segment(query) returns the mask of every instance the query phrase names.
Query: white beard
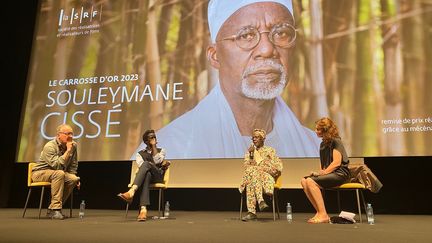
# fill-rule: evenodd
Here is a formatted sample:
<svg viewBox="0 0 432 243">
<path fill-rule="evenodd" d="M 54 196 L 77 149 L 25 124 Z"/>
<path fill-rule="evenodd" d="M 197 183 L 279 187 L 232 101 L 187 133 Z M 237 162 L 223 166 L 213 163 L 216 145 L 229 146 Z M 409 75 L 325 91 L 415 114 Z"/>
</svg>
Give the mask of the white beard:
<svg viewBox="0 0 432 243">
<path fill-rule="evenodd" d="M 270 100 L 275 98 L 281 94 L 287 82 L 287 75 L 282 65 L 277 63 L 272 60 L 265 60 L 247 68 L 242 76 L 241 85 L 241 90 L 244 95 L 249 98 L 255 99 Z M 270 81 L 262 80 L 258 80 L 253 87 L 248 83 L 247 75 L 263 67 L 271 67 L 279 70 L 281 74 L 279 82 L 274 87 Z"/>
</svg>

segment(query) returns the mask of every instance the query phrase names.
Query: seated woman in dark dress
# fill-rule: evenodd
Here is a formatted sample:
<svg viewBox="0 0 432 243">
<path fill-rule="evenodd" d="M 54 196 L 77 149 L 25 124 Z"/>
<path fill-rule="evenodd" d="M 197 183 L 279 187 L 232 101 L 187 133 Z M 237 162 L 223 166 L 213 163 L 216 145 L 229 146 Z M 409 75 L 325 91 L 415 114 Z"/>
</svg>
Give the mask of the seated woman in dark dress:
<svg viewBox="0 0 432 243">
<path fill-rule="evenodd" d="M 330 188 L 338 186 L 349 181 L 350 175 L 348 168 L 349 160 L 346 152 L 340 138 L 337 127 L 331 119 L 325 117 L 316 121 L 316 128 L 315 130 L 318 137 L 323 138 L 320 147 L 320 156 L 321 168 L 319 172 L 312 172 L 312 174 L 301 179 L 301 184 L 307 197 L 317 212 L 313 217 L 308 220 L 309 223 L 325 223 L 329 222 L 329 217 L 326 210 L 320 188 Z"/>
</svg>

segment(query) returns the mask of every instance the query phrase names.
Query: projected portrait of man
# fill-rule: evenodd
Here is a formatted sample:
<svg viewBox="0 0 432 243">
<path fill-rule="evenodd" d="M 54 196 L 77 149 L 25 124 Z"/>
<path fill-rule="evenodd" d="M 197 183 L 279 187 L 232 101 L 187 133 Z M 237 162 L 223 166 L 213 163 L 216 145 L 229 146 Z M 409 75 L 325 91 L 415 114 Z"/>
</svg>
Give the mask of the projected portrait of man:
<svg viewBox="0 0 432 243">
<path fill-rule="evenodd" d="M 207 50 L 207 55 L 210 65 L 218 70 L 219 82 L 203 100 L 194 108 L 158 131 L 158 135 L 161 145 L 167 148 L 167 157 L 175 159 L 188 158 L 240 158 L 249 145 L 252 132 L 255 127 L 262 127 L 267 133 L 267 144 L 279 151 L 281 157 L 318 157 L 319 141 L 312 131 L 302 126 L 294 114 L 280 96 L 289 81 L 293 49 L 296 39 L 296 32 L 291 1 L 284 0 L 270 1 L 244 0 L 240 1 L 222 0 L 210 0 L 208 8 L 208 20 L 211 38 L 211 43 Z"/>
</svg>

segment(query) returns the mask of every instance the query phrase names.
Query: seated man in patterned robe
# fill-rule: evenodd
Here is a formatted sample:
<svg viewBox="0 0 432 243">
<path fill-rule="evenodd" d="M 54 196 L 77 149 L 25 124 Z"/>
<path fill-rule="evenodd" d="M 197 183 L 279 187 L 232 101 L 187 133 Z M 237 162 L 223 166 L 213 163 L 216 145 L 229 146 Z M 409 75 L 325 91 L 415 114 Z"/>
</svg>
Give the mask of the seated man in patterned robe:
<svg viewBox="0 0 432 243">
<path fill-rule="evenodd" d="M 248 212 L 246 216 L 241 219 L 245 221 L 253 220 L 257 219 L 256 210 L 256 204 L 258 203 L 260 211 L 262 211 L 268 207 L 263 198 L 263 194 L 272 195 L 276 178 L 281 175 L 283 166 L 281 161 L 272 147 L 266 146 L 264 144 L 266 133 L 263 129 L 254 129 L 252 139 L 252 143 L 245 155 L 244 163 L 245 169 L 241 184 L 239 188 L 241 194 L 246 188 L 246 196 Z"/>
</svg>

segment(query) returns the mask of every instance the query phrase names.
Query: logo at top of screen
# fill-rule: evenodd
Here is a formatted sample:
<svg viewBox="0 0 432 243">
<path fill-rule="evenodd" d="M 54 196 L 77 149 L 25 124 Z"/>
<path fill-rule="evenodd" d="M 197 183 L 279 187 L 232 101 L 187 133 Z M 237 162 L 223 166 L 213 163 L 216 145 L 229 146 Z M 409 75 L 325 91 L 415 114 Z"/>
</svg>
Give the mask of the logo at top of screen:
<svg viewBox="0 0 432 243">
<path fill-rule="evenodd" d="M 58 25 L 60 26 L 63 24 L 70 24 L 70 25 L 78 23 L 79 24 L 86 24 L 91 23 L 96 20 L 100 20 L 102 16 L 102 5 L 98 6 L 92 6 L 86 7 L 83 6 L 79 8 L 64 9 L 60 9 Z"/>
</svg>

